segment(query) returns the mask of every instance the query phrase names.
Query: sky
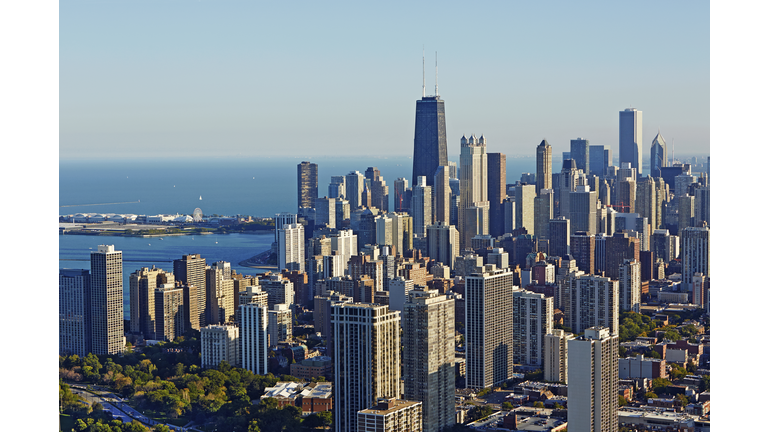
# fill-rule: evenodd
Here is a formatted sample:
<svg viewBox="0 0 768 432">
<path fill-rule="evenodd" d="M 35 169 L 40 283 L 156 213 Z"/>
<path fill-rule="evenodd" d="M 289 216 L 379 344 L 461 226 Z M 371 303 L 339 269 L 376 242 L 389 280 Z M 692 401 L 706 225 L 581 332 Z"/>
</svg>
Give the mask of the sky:
<svg viewBox="0 0 768 432">
<path fill-rule="evenodd" d="M 59 3 L 59 156 L 61 160 L 137 157 L 242 157 L 290 155 L 309 158 L 320 155 L 412 155 L 416 99 L 421 98 L 424 54 L 427 96 L 435 93 L 435 59 L 437 51 L 439 94 L 445 101 L 449 159 L 457 159 L 462 134 L 485 134 L 489 151 L 532 157 L 540 140 L 547 139 L 555 153 L 569 150 L 570 139 L 584 137 L 594 145 L 610 145 L 618 155 L 618 112 L 631 106 L 643 111 L 643 150 L 646 158 L 658 129 L 677 155 L 710 153 L 710 17 L 708 1 L 650 2 L 441 2 L 419 3 L 325 2 L 167 1 L 70 1 Z"/>
</svg>

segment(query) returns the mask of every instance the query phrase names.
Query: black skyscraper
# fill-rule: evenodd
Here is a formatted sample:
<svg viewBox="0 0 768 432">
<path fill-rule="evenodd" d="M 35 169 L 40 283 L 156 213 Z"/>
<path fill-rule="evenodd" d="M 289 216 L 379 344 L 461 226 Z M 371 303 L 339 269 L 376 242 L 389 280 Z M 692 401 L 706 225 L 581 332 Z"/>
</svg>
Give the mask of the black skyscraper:
<svg viewBox="0 0 768 432">
<path fill-rule="evenodd" d="M 428 186 L 434 186 L 434 176 L 438 166 L 448 165 L 444 101 L 437 96 L 426 96 L 417 101 L 416 110 L 413 162 L 413 171 L 412 184 L 417 184 L 416 180 L 418 176 L 425 176 Z"/>
</svg>

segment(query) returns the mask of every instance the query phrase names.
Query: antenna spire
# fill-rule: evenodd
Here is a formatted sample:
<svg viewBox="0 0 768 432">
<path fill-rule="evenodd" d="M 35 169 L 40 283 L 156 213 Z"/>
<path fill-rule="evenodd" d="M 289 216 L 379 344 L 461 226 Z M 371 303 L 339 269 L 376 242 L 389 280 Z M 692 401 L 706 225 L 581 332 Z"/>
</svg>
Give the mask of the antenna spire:
<svg viewBox="0 0 768 432">
<path fill-rule="evenodd" d="M 423 78 L 422 95 L 423 99 L 425 96 L 425 65 L 424 46 L 423 49 Z"/>
<path fill-rule="evenodd" d="M 437 50 L 436 52 L 436 63 L 435 72 L 436 76 L 435 87 L 435 95 L 439 97 L 438 86 L 438 61 Z"/>
</svg>

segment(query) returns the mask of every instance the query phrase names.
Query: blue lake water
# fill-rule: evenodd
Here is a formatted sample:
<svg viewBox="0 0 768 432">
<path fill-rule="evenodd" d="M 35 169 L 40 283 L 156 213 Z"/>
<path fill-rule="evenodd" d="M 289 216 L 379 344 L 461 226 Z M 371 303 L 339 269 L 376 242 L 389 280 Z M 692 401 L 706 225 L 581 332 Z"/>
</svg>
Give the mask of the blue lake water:
<svg viewBox="0 0 768 432">
<path fill-rule="evenodd" d="M 271 244 L 274 240 L 274 233 L 261 234 L 241 234 L 181 236 L 167 236 L 162 238 L 120 237 L 69 235 L 59 236 L 59 268 L 90 269 L 90 252 L 95 251 L 100 244 L 114 244 L 116 250 L 122 251 L 123 263 L 124 314 L 127 320 L 129 316 L 129 275 L 140 268 L 155 266 L 172 273 L 174 259 L 180 259 L 182 255 L 199 253 L 209 263 L 220 261 L 230 262 L 233 269 L 242 274 L 255 275 L 263 272 L 263 270 L 239 266 L 238 263 L 270 248 Z"/>
</svg>

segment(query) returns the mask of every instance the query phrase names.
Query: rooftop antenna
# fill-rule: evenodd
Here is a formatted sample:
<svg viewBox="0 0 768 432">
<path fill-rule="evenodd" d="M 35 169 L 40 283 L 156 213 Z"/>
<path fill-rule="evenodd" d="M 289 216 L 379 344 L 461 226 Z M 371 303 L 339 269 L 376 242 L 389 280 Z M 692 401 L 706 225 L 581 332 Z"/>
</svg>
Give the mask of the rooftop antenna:
<svg viewBox="0 0 768 432">
<path fill-rule="evenodd" d="M 436 73 L 435 92 L 435 96 L 439 97 L 438 86 L 438 60 L 437 51 L 436 53 L 436 69 L 435 73 Z"/>
<path fill-rule="evenodd" d="M 422 96 L 424 99 L 425 95 L 425 61 L 424 50 L 424 46 L 423 48 L 423 81 Z"/>
</svg>

